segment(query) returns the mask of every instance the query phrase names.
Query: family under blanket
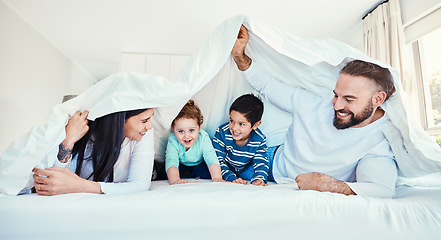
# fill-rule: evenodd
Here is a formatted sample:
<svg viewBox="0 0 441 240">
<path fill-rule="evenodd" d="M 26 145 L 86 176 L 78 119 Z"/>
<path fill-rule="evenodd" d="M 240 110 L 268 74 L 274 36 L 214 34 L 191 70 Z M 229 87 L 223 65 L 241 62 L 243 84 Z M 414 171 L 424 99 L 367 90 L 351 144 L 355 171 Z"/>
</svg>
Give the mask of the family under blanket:
<svg viewBox="0 0 441 240">
<path fill-rule="evenodd" d="M 293 120 L 282 145 L 268 148 L 264 134 L 258 129 L 263 112 L 263 104 L 258 98 L 250 94 L 239 97 L 230 107 L 230 121 L 218 127 L 213 141 L 201 127 L 203 119 L 200 109 L 190 100 L 171 124 L 172 130 L 167 147 L 166 162 L 162 175 L 168 177 L 170 184 L 187 183 L 183 178 L 193 177 L 210 178 L 214 181 L 224 181 L 265 186 L 268 180 L 283 183 L 295 180 L 300 190 L 312 190 L 377 197 L 394 197 L 397 174 L 397 166 L 388 142 L 381 131 L 391 123 L 381 106 L 395 91 L 390 71 L 372 63 L 356 60 L 348 63 L 341 71 L 333 92 L 333 98 L 321 98 L 303 89 L 290 86 L 279 81 L 257 65 L 244 52 L 250 37 L 247 30 L 243 25 L 231 53 L 244 78 L 264 97 L 277 107 L 291 114 Z M 59 147 L 58 160 L 54 167 L 43 169 L 33 168 L 35 191 L 41 195 L 53 195 L 78 192 L 103 193 L 134 192 L 146 190 L 146 183 L 151 177 L 154 152 L 152 123 L 153 109 L 149 108 L 109 114 L 91 121 L 87 120 L 88 111 L 74 113 L 66 126 L 66 137 Z"/>
</svg>

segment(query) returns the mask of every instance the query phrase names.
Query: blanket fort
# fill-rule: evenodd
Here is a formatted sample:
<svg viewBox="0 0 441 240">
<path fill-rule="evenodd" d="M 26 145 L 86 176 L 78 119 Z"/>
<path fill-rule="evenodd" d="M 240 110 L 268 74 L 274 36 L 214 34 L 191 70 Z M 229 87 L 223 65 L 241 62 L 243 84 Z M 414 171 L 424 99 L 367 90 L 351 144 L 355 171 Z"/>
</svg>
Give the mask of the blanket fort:
<svg viewBox="0 0 441 240">
<path fill-rule="evenodd" d="M 386 64 L 371 59 L 352 47 L 331 39 L 323 39 L 315 40 L 299 38 L 245 16 L 237 16 L 227 20 L 213 32 L 205 44 L 189 61 L 180 72 L 173 83 L 164 78 L 150 75 L 133 73 L 117 73 L 101 81 L 73 100 L 55 106 L 45 123 L 34 127 L 30 132 L 13 142 L 10 146 L 0 157 L 0 194 L 15 195 L 26 186 L 32 186 L 31 171 L 33 167 L 48 167 L 54 164 L 58 144 L 65 138 L 64 127 L 69 117 L 77 110 L 89 110 L 91 120 L 109 113 L 139 108 L 156 107 L 154 127 L 156 131 L 156 158 L 162 161 L 171 120 L 188 99 L 193 98 L 199 106 L 207 120 L 203 126 L 212 137 L 216 128 L 228 119 L 228 107 L 237 96 L 254 91 L 242 78 L 231 58 L 230 53 L 240 27 L 243 23 L 249 30 L 251 35 L 246 52 L 255 61 L 281 81 L 304 88 L 322 97 L 325 91 L 332 91 L 340 69 L 350 60 L 357 59 L 373 62 L 383 67 L 388 67 L 393 75 L 397 91 L 382 107 L 395 126 L 384 132 L 396 157 L 401 184 L 426 187 L 441 187 L 441 148 L 425 134 L 421 127 L 409 123 L 405 106 L 406 98 L 396 71 Z M 281 144 L 290 121 L 286 114 L 265 101 L 265 111 L 261 128 L 267 137 L 269 146 Z M 273 124 L 276 119 L 278 124 Z"/>
</svg>

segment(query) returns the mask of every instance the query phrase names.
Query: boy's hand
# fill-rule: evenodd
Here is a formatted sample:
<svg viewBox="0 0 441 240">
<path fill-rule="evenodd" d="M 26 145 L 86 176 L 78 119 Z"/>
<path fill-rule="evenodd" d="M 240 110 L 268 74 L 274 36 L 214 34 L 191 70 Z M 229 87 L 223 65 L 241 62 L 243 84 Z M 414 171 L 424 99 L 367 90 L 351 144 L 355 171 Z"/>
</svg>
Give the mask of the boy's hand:
<svg viewBox="0 0 441 240">
<path fill-rule="evenodd" d="M 240 178 L 238 178 L 236 179 L 231 182 L 236 183 L 247 185 L 245 184 L 249 183 L 247 181 Z"/>
<path fill-rule="evenodd" d="M 184 179 L 179 179 L 175 181 L 170 185 L 179 184 L 183 184 L 188 183 L 188 181 Z"/>
<path fill-rule="evenodd" d="M 252 183 L 252 185 L 261 186 L 267 186 L 268 184 L 263 181 L 259 179 L 257 180 Z"/>
</svg>

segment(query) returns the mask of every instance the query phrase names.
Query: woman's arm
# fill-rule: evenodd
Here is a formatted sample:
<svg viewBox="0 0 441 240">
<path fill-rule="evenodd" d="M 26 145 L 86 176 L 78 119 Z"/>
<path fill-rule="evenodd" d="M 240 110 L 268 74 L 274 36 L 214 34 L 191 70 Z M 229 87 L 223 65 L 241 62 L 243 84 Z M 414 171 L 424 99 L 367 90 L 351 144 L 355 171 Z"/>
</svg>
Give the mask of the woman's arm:
<svg viewBox="0 0 441 240">
<path fill-rule="evenodd" d="M 80 177 L 70 170 L 65 168 L 59 167 L 49 167 L 51 168 L 42 169 L 34 168 L 33 171 L 34 184 L 36 191 L 39 195 L 57 195 L 62 194 L 83 192 L 84 193 L 94 193 L 101 194 L 103 193 L 98 182 L 87 180 Z"/>
</svg>

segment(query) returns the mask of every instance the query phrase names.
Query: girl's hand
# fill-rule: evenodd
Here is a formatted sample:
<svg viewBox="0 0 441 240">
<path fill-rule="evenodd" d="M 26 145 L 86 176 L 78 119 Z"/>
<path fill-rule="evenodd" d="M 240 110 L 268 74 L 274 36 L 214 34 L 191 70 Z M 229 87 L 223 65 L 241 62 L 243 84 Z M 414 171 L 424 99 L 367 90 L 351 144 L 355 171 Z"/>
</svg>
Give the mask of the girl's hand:
<svg viewBox="0 0 441 240">
<path fill-rule="evenodd" d="M 171 185 L 178 184 L 183 184 L 188 183 L 188 181 L 184 179 L 179 179 L 177 180 L 172 183 L 171 184 Z"/>
<path fill-rule="evenodd" d="M 259 179 L 257 180 L 252 183 L 252 185 L 261 186 L 267 186 L 268 184 L 263 181 Z"/>
<path fill-rule="evenodd" d="M 33 171 L 34 185 L 36 190 L 39 195 L 56 195 L 70 193 L 86 192 L 93 193 L 102 193 L 99 183 L 87 180 L 80 177 L 70 170 L 65 168 L 57 167 L 51 167 L 44 169 L 34 168 Z"/>
<path fill-rule="evenodd" d="M 214 178 L 213 177 L 212 182 L 228 182 L 226 181 L 221 178 Z"/>
<path fill-rule="evenodd" d="M 240 178 L 238 178 L 236 179 L 231 182 L 236 183 L 247 185 L 245 184 L 249 183 L 247 181 Z"/>
</svg>

